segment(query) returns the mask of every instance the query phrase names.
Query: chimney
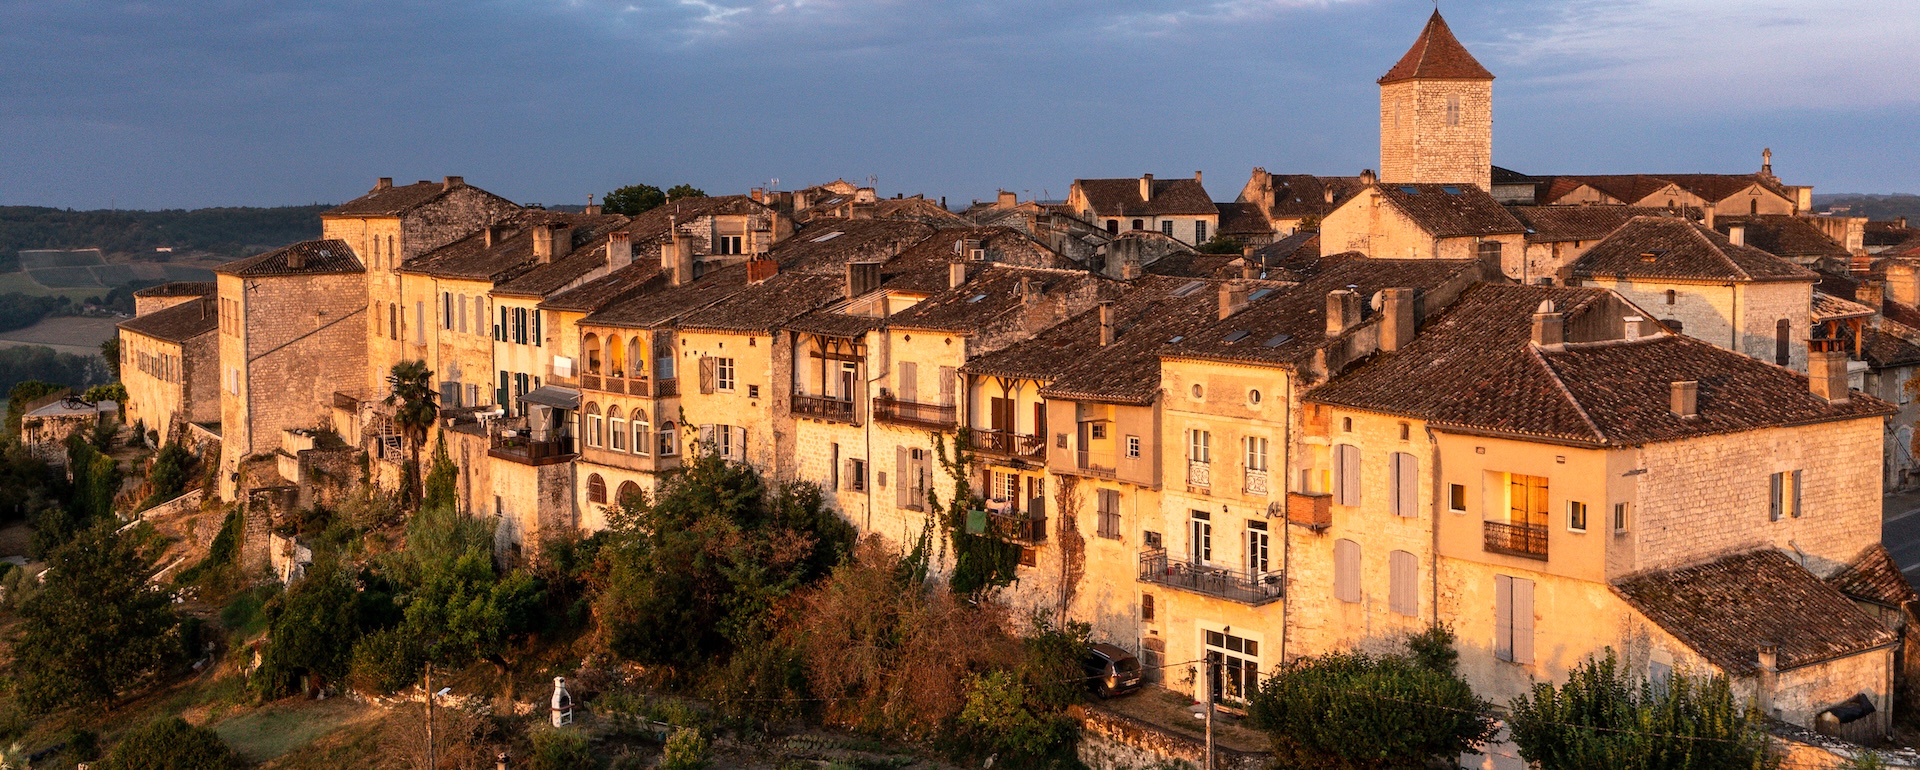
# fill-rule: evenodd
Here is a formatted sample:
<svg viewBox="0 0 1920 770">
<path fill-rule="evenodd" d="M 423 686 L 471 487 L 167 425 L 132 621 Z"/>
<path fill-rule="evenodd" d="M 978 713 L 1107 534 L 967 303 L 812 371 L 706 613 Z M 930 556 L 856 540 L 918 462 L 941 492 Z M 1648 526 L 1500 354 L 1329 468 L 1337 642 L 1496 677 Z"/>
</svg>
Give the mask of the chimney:
<svg viewBox="0 0 1920 770">
<path fill-rule="evenodd" d="M 446 176 L 443 180 L 443 190 L 450 190 L 454 188 L 464 186 L 464 181 L 462 176 Z"/>
<path fill-rule="evenodd" d="M 593 216 L 601 214 L 601 206 L 595 203 L 594 196 L 590 193 L 587 197 L 587 204 L 584 210 L 585 215 Z"/>
<path fill-rule="evenodd" d="M 1716 216 L 1716 212 L 1712 205 L 1703 206 L 1703 217 L 1702 222 L 1705 227 L 1710 230 L 1715 229 Z"/>
<path fill-rule="evenodd" d="M 1098 303 L 1099 333 L 1099 344 L 1103 347 L 1112 345 L 1116 338 L 1113 305 L 1112 301 L 1103 301 Z"/>
<path fill-rule="evenodd" d="M 1535 346 L 1547 350 L 1564 350 L 1564 316 L 1555 309 L 1554 303 L 1550 300 L 1543 300 L 1533 316 L 1532 341 Z"/>
<path fill-rule="evenodd" d="M 996 208 L 1014 208 L 1017 204 L 1017 195 L 1012 192 L 1002 190 L 998 192 L 996 204 Z"/>
<path fill-rule="evenodd" d="M 1698 381 L 1676 381 L 1670 383 L 1670 412 L 1674 417 L 1689 420 L 1698 418 Z"/>
<path fill-rule="evenodd" d="M 1196 170 L 1194 173 L 1194 181 L 1197 183 L 1203 184 L 1203 178 L 1202 171 Z"/>
<path fill-rule="evenodd" d="M 624 230 L 617 230 L 610 233 L 607 248 L 607 256 L 609 271 L 618 270 L 630 264 L 633 258 L 631 239 L 631 234 Z"/>
<path fill-rule="evenodd" d="M 1763 642 L 1756 647 L 1756 659 L 1760 670 L 1756 687 L 1755 707 L 1765 715 L 1777 717 L 1778 713 L 1773 707 L 1774 692 L 1777 686 L 1779 669 L 1777 645 L 1771 642 Z"/>
<path fill-rule="evenodd" d="M 1143 174 L 1139 182 L 1139 196 L 1143 202 L 1151 202 L 1152 198 L 1152 190 L 1153 174 Z"/>
<path fill-rule="evenodd" d="M 539 264 L 549 264 L 553 258 L 557 239 L 556 229 L 553 225 L 545 223 L 533 225 L 532 232 L 532 246 L 534 257 Z"/>
<path fill-rule="evenodd" d="M 375 191 L 391 189 L 393 186 L 393 179 L 390 177 L 379 177 L 374 188 Z"/>
<path fill-rule="evenodd" d="M 1330 185 L 1323 185 L 1323 198 L 1325 204 L 1334 204 L 1335 196 L 1334 188 Z"/>
<path fill-rule="evenodd" d="M 1380 325 L 1379 345 L 1381 350 L 1390 352 L 1400 350 L 1410 343 L 1415 335 L 1414 289 L 1408 288 L 1387 288 L 1382 291 L 1382 314 Z"/>
<path fill-rule="evenodd" d="M 204 319 L 217 315 L 216 297 L 208 296 L 203 296 L 200 300 L 200 317 Z"/>
<path fill-rule="evenodd" d="M 1360 321 L 1360 305 L 1357 293 L 1349 289 L 1332 290 L 1327 295 L 1326 318 L 1326 336 L 1330 338 L 1340 335 Z"/>
<path fill-rule="evenodd" d="M 1884 297 L 1899 303 L 1911 306 L 1920 306 L 1920 263 L 1904 259 L 1896 259 L 1887 263 L 1884 290 Z"/>
<path fill-rule="evenodd" d="M 1121 263 L 1119 276 L 1121 280 L 1132 281 L 1140 278 L 1142 274 L 1142 269 L 1139 263 L 1135 260 L 1128 259 Z"/>
<path fill-rule="evenodd" d="M 1035 290 L 1030 276 L 1022 276 L 1020 280 L 1018 291 L 1023 303 L 1029 303 L 1035 301 L 1037 294 Z"/>
<path fill-rule="evenodd" d="M 1898 216 L 1893 219 L 1895 228 L 1904 229 L 1908 228 L 1908 218 L 1905 216 Z"/>
<path fill-rule="evenodd" d="M 956 260 L 949 263 L 949 289 L 956 289 L 964 284 L 967 279 L 967 267 L 964 261 Z"/>
<path fill-rule="evenodd" d="M 851 298 L 861 296 L 878 288 L 880 282 L 882 262 L 875 261 L 849 262 L 846 267 L 846 297 Z"/>
<path fill-rule="evenodd" d="M 1883 308 L 1884 286 L 1879 280 L 1863 280 L 1858 285 L 1855 292 L 1855 301 L 1878 312 Z"/>
<path fill-rule="evenodd" d="M 1247 253 L 1240 258 L 1240 268 L 1241 278 L 1247 280 L 1257 279 L 1261 277 L 1260 264 L 1251 257 L 1251 247 L 1247 247 L 1246 251 Z"/>
<path fill-rule="evenodd" d="M 287 267 L 294 270 L 303 269 L 305 265 L 305 249 L 298 247 L 288 249 L 286 259 Z"/>
<path fill-rule="evenodd" d="M 681 286 L 692 282 L 695 257 L 692 250 L 692 239 L 679 233 L 676 227 L 669 227 L 670 238 L 661 244 L 661 272 L 667 275 L 671 286 Z"/>
<path fill-rule="evenodd" d="M 1219 288 L 1218 309 L 1219 319 L 1225 319 L 1246 308 L 1249 303 L 1249 291 L 1246 285 L 1238 281 L 1228 281 L 1221 284 Z"/>
<path fill-rule="evenodd" d="M 1824 399 L 1830 404 L 1847 403 L 1850 399 L 1850 391 L 1848 385 L 1848 357 L 1844 351 L 1810 351 L 1809 356 L 1809 382 L 1812 393 L 1816 396 Z"/>
<path fill-rule="evenodd" d="M 1745 231 L 1745 226 L 1740 224 L 1730 225 L 1727 235 L 1732 244 L 1736 246 L 1746 246 Z"/>
<path fill-rule="evenodd" d="M 1624 318 L 1624 339 L 1629 340 L 1635 340 L 1651 335 L 1653 331 L 1650 321 L 1643 316 L 1633 315 Z"/>
<path fill-rule="evenodd" d="M 503 239 L 504 231 L 502 225 L 490 224 L 484 228 L 484 237 L 485 247 L 490 248 L 494 246 L 497 242 Z"/>
<path fill-rule="evenodd" d="M 1377 183 L 1377 179 L 1373 170 L 1369 169 L 1362 169 L 1359 180 L 1361 185 L 1366 186 L 1371 186 Z"/>
</svg>

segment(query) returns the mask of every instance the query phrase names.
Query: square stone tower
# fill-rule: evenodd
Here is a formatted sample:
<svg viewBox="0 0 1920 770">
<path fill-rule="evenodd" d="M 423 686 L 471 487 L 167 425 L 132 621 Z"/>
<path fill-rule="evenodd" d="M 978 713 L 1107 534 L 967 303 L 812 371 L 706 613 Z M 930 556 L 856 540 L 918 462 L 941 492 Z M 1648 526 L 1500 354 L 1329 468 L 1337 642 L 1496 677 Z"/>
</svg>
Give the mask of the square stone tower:
<svg viewBox="0 0 1920 770">
<path fill-rule="evenodd" d="M 1485 191 L 1491 191 L 1491 93 L 1493 77 L 1458 41 L 1436 9 L 1413 46 L 1379 82 L 1381 89 L 1381 183 L 1475 184 Z"/>
</svg>

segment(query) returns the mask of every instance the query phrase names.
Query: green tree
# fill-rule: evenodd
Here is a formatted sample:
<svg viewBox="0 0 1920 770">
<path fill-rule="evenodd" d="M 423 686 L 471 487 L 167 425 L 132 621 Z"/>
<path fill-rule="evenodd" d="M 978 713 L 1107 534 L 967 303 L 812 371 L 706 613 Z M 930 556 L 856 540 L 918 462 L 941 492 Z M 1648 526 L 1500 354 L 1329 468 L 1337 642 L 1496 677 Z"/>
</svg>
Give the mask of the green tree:
<svg viewBox="0 0 1920 770">
<path fill-rule="evenodd" d="M 111 709 L 118 697 L 149 681 L 177 659 L 182 646 L 175 633 L 180 623 L 169 596 L 148 583 L 153 567 L 132 538 L 121 536 L 109 521 L 83 531 L 51 555 L 45 585 L 20 608 L 22 631 L 14 650 L 17 657 L 12 668 L 19 693 L 29 707 L 44 710 L 63 705 L 95 703 Z"/>
<path fill-rule="evenodd" d="M 299 676 L 312 676 L 324 681 L 340 681 L 349 673 L 352 647 L 360 634 L 358 593 L 350 577 L 334 564 L 315 564 L 307 575 L 286 593 L 268 604 L 269 629 L 267 643 L 249 683 L 255 690 L 269 697 L 284 695 L 296 689 Z"/>
<path fill-rule="evenodd" d="M 1713 768 L 1771 768 L 1779 766 L 1760 713 L 1737 702 L 1728 679 L 1722 676 L 1697 676 L 1677 671 L 1663 684 L 1631 676 L 1610 648 L 1602 658 L 1588 660 L 1574 669 L 1563 687 L 1542 681 L 1510 705 L 1509 729 L 1523 757 L 1544 770 L 1685 770 Z"/>
<path fill-rule="evenodd" d="M 88 388 L 82 398 L 86 401 L 97 403 L 104 401 L 113 401 L 124 406 L 128 398 L 128 393 L 124 385 L 118 381 L 108 384 L 98 385 Z"/>
<path fill-rule="evenodd" d="M 103 764 L 103 770 L 226 770 L 239 766 L 239 758 L 213 730 L 190 725 L 178 717 L 165 717 L 150 723 L 130 733 L 115 747 Z"/>
<path fill-rule="evenodd" d="M 425 484 L 425 490 L 422 502 L 423 508 L 457 508 L 458 466 L 452 462 L 447 450 L 443 431 L 437 436 L 434 454 Z"/>
<path fill-rule="evenodd" d="M 117 334 L 102 342 L 100 348 L 102 356 L 113 379 L 119 381 L 121 374 L 120 340 Z"/>
<path fill-rule="evenodd" d="M 1244 244 L 1237 239 L 1216 234 L 1212 238 L 1196 247 L 1198 253 L 1217 255 L 1241 255 L 1244 250 Z"/>
<path fill-rule="evenodd" d="M 940 511 L 947 536 L 953 547 L 955 558 L 954 567 L 949 577 L 949 586 L 956 593 L 972 596 L 990 588 L 1009 585 L 1015 579 L 1022 546 L 1003 537 L 991 525 L 983 532 L 971 532 L 969 520 L 985 510 L 985 500 L 972 492 L 971 482 L 974 455 L 968 450 L 969 430 L 963 427 L 953 442 L 951 456 L 944 435 L 933 434 L 937 460 L 952 482 L 953 494 L 946 503 L 942 503 L 934 484 L 928 484 L 929 511 Z M 908 560 L 916 563 L 925 557 L 923 544 Z"/>
<path fill-rule="evenodd" d="M 689 184 L 683 183 L 669 188 L 665 193 L 666 202 L 670 202 L 688 198 L 703 198 L 708 196 L 704 191 Z"/>
<path fill-rule="evenodd" d="M 21 420 L 25 412 L 26 404 L 36 399 L 57 393 L 66 388 L 38 380 L 26 380 L 13 385 L 9 391 L 8 430 L 17 436 L 20 432 Z"/>
<path fill-rule="evenodd" d="M 161 448 L 147 474 L 148 497 L 139 505 L 142 510 L 172 500 L 184 492 L 192 474 L 192 456 L 186 448 L 178 442 L 169 442 Z"/>
<path fill-rule="evenodd" d="M 421 498 L 420 454 L 428 432 L 438 419 L 437 395 L 432 383 L 433 374 L 423 361 L 402 361 L 393 366 L 388 377 L 391 392 L 384 403 L 395 408 L 394 421 L 407 441 L 410 453 L 410 465 L 413 471 L 409 476 L 409 482 L 413 487 L 413 500 Z"/>
<path fill-rule="evenodd" d="M 1337 652 L 1315 658 L 1300 658 L 1279 668 L 1252 694 L 1248 710 L 1251 723 L 1269 734 L 1278 766 L 1369 770 L 1393 768 L 1421 768 L 1434 761 L 1450 761 L 1492 739 L 1496 729 L 1489 704 L 1475 696 L 1470 686 L 1450 669 L 1435 669 L 1404 655 L 1375 656 L 1356 652 Z"/>
<path fill-rule="evenodd" d="M 665 204 L 668 198 L 659 188 L 651 185 L 639 184 L 619 188 L 605 195 L 602 204 L 603 212 L 628 216 L 635 216 Z"/>
</svg>

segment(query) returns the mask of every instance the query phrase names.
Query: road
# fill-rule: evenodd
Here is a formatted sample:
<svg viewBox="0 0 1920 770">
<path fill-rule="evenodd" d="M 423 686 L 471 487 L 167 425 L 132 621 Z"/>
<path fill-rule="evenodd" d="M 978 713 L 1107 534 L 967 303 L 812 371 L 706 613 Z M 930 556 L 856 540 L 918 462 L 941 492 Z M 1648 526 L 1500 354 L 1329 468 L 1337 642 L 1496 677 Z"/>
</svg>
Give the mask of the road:
<svg viewBox="0 0 1920 770">
<path fill-rule="evenodd" d="M 1883 505 L 1883 543 L 1910 582 L 1920 588 L 1920 491 L 1886 496 Z"/>
</svg>

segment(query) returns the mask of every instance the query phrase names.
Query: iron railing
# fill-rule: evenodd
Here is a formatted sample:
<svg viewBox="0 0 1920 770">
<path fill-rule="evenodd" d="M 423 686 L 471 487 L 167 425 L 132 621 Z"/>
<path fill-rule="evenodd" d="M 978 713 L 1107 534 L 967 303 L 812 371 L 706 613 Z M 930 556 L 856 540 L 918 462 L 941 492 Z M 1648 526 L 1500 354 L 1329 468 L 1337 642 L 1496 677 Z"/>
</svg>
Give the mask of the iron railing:
<svg viewBox="0 0 1920 770">
<path fill-rule="evenodd" d="M 790 409 L 792 414 L 852 424 L 857 424 L 853 401 L 833 398 L 800 394 L 793 394 Z"/>
<path fill-rule="evenodd" d="M 1195 563 L 1189 560 L 1169 556 L 1165 549 L 1147 549 L 1140 552 L 1138 581 L 1253 605 L 1259 605 L 1283 599 L 1285 586 L 1284 573 L 1277 571 L 1255 573 Z"/>
<path fill-rule="evenodd" d="M 1484 525 L 1484 551 L 1544 560 L 1548 558 L 1548 527 L 1544 525 L 1487 521 Z"/>
<path fill-rule="evenodd" d="M 1008 457 L 1032 460 L 1043 460 L 1046 453 L 1046 444 L 1045 437 L 991 429 L 977 429 L 970 430 L 972 449 L 978 452 Z"/>
<path fill-rule="evenodd" d="M 560 437 L 534 441 L 525 431 L 495 430 L 490 433 L 489 455 L 530 464 L 545 464 L 561 461 L 574 455 L 576 451 L 572 437 Z"/>
<path fill-rule="evenodd" d="M 901 400 L 887 396 L 874 398 L 873 417 L 878 421 L 930 428 L 936 430 L 951 430 L 956 426 L 957 408 L 953 405 L 927 404 Z"/>
<path fill-rule="evenodd" d="M 1026 512 L 1016 510 L 1004 511 L 989 511 L 989 522 L 994 533 L 1003 540 L 1025 544 L 1035 544 L 1043 542 L 1047 539 L 1047 519 L 1044 513 Z"/>
</svg>

